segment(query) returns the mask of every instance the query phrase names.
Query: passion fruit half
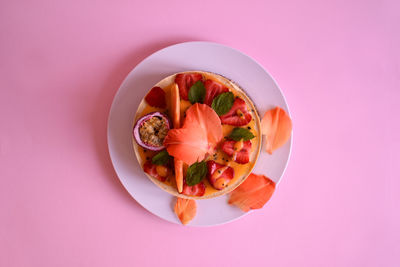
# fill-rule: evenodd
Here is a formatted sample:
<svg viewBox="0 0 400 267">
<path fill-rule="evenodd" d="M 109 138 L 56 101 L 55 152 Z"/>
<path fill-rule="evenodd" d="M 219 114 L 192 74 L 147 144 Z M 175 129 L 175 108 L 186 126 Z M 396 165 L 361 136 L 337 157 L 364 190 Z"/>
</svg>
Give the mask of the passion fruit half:
<svg viewBox="0 0 400 267">
<path fill-rule="evenodd" d="M 168 116 L 166 114 L 159 112 L 152 112 L 138 119 L 134 126 L 133 130 L 133 134 L 134 138 L 138 145 L 146 149 L 153 151 L 159 151 L 164 149 L 163 141 L 167 135 L 168 131 L 170 130 L 171 126 Z"/>
</svg>

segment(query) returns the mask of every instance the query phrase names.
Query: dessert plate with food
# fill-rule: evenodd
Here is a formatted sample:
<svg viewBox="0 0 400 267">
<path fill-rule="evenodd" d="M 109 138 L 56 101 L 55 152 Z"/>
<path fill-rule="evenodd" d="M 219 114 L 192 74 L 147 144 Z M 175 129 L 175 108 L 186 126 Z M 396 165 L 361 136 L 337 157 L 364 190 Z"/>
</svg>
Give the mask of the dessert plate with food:
<svg viewBox="0 0 400 267">
<path fill-rule="evenodd" d="M 286 102 L 280 89 L 268 73 L 255 61 L 238 51 L 219 44 L 204 42 L 188 42 L 167 47 L 153 54 L 137 65 L 127 77 L 116 94 L 109 116 L 108 131 L 108 141 L 110 156 L 117 174 L 125 188 L 142 206 L 157 216 L 172 222 L 200 226 L 207 226 L 225 223 L 241 217 L 250 210 L 262 208 L 271 197 L 288 163 L 291 146 L 292 126 Z"/>
</svg>

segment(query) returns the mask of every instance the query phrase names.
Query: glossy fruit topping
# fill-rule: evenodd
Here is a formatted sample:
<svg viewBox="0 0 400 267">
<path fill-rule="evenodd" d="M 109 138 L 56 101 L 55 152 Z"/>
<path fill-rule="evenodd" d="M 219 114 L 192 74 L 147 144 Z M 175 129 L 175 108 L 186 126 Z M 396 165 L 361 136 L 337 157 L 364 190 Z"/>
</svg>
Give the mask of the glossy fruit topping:
<svg viewBox="0 0 400 267">
<path fill-rule="evenodd" d="M 228 113 L 225 114 L 220 117 L 223 124 L 225 124 L 237 126 L 242 126 L 246 125 L 251 121 L 252 117 L 250 113 L 247 109 L 246 103 L 243 99 L 239 98 L 236 98 L 231 109 L 230 109 Z"/>
<path fill-rule="evenodd" d="M 242 141 L 227 140 L 221 144 L 221 149 L 229 156 L 231 156 L 234 161 L 240 164 L 245 164 L 249 162 L 250 153 L 252 144 L 251 141 L 246 141 L 240 140 Z"/>
<path fill-rule="evenodd" d="M 207 177 L 210 183 L 215 189 L 220 190 L 221 190 L 228 186 L 229 182 L 233 179 L 234 175 L 234 170 L 232 167 L 220 164 L 216 162 L 211 160 L 212 161 L 207 161 L 208 172 Z"/>
</svg>

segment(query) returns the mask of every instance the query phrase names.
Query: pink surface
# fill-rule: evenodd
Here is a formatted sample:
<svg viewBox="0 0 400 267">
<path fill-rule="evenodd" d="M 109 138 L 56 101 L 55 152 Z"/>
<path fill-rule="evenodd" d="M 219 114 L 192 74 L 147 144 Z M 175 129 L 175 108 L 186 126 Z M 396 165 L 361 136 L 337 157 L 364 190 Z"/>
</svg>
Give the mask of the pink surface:
<svg viewBox="0 0 400 267">
<path fill-rule="evenodd" d="M 3 1 L 0 5 L 0 225 L 0 266 L 179 266 L 189 262 L 193 266 L 346 266 L 400 266 L 399 160 L 400 40 L 398 27 L 400 14 L 398 1 L 283 1 L 278 4 L 258 1 L 244 5 L 206 1 L 191 4 L 185 1 L 89 1 Z M 106 142 L 107 117 L 113 96 L 123 79 L 135 65 L 151 53 L 167 45 L 190 40 L 214 41 L 234 47 L 253 57 L 268 69 L 283 89 L 292 112 L 295 132 L 292 158 L 284 178 L 276 193 L 265 208 L 231 224 L 209 228 L 190 228 L 168 223 L 147 212 L 133 200 L 118 181 L 109 159 Z"/>
</svg>

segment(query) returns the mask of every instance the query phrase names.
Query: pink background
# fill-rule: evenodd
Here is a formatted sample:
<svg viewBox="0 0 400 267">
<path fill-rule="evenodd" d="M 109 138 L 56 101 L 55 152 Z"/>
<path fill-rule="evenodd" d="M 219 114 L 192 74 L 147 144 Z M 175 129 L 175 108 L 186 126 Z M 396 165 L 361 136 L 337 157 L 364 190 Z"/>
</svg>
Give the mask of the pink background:
<svg viewBox="0 0 400 267">
<path fill-rule="evenodd" d="M 193 266 L 338 266 L 400 266 L 399 162 L 400 68 L 399 1 L 256 1 L 238 5 L 230 2 L 206 1 L 67 1 L 38 0 L 34 1 L 1 1 L 0 9 L 0 266 L 178 266 L 186 264 Z M 132 68 L 151 53 L 168 45 L 191 40 L 214 41 L 239 49 L 264 65 L 276 79 L 286 95 L 294 120 L 294 138 L 292 158 L 284 178 L 273 198 L 263 209 L 230 224 L 209 228 L 184 227 L 166 222 L 147 212 L 125 191 L 113 170 L 108 154 L 106 142 L 107 117 L 113 97 L 122 81 Z"/>
</svg>

